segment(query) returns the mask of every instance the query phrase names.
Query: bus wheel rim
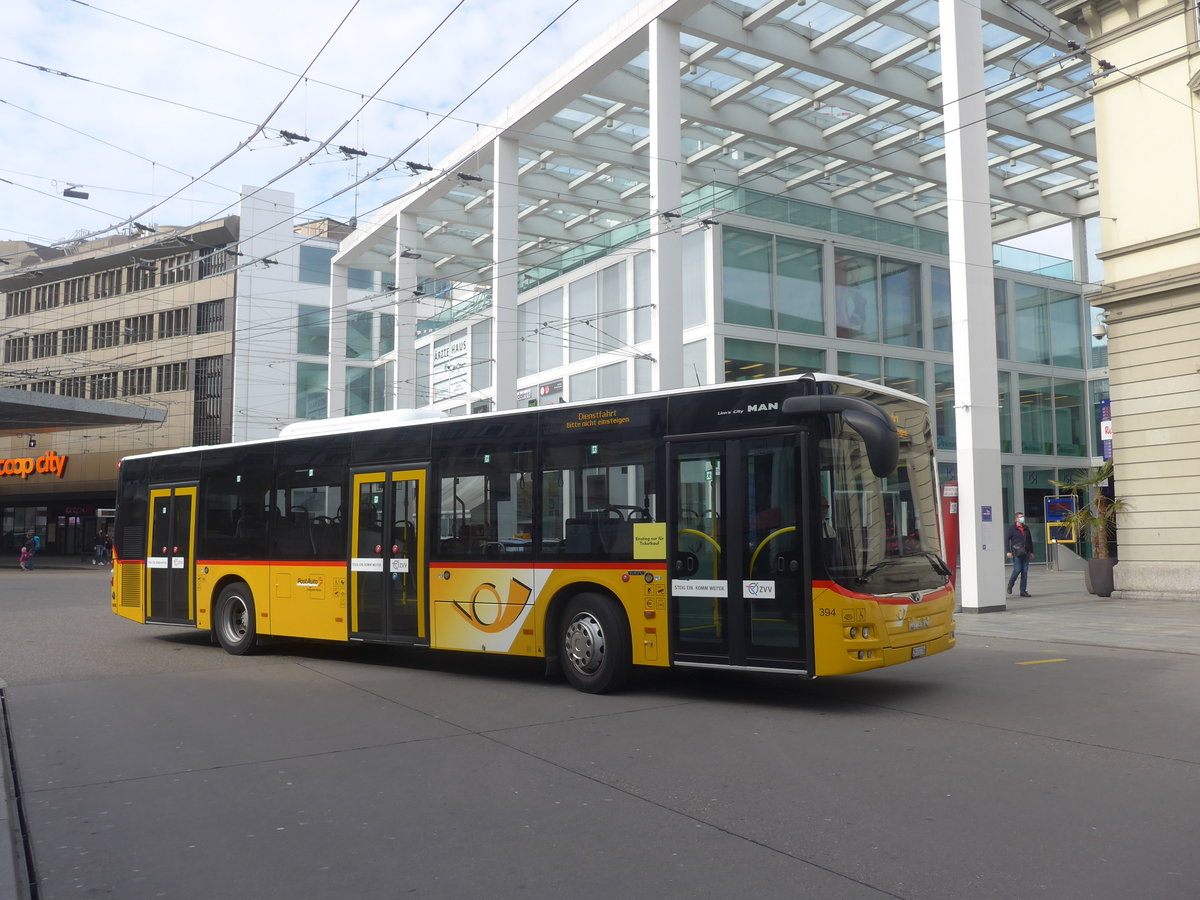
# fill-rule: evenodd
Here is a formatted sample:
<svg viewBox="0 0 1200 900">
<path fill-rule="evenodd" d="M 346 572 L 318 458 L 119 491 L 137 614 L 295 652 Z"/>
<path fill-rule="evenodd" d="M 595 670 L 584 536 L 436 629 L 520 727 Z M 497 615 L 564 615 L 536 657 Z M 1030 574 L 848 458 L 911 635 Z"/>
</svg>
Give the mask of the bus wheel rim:
<svg viewBox="0 0 1200 900">
<path fill-rule="evenodd" d="M 598 620 L 590 613 L 585 612 L 577 615 L 570 623 L 565 634 L 565 650 L 568 658 L 575 669 L 584 674 L 594 674 L 603 663 L 605 648 L 604 632 Z"/>
<path fill-rule="evenodd" d="M 225 619 L 226 635 L 235 641 L 243 639 L 247 632 L 247 625 L 248 611 L 245 601 L 239 597 L 233 597 L 229 603 Z"/>
</svg>

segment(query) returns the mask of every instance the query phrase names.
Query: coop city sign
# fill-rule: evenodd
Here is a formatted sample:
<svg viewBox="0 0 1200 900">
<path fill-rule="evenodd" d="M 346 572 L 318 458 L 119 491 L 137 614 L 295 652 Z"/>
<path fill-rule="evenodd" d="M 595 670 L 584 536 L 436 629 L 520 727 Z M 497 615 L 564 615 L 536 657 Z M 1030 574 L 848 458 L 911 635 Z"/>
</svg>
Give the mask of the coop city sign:
<svg viewBox="0 0 1200 900">
<path fill-rule="evenodd" d="M 31 474 L 52 474 L 60 478 L 64 475 L 68 457 L 58 455 L 55 451 L 51 450 L 36 459 L 29 457 L 0 459 L 0 477 L 15 476 L 25 479 Z"/>
</svg>

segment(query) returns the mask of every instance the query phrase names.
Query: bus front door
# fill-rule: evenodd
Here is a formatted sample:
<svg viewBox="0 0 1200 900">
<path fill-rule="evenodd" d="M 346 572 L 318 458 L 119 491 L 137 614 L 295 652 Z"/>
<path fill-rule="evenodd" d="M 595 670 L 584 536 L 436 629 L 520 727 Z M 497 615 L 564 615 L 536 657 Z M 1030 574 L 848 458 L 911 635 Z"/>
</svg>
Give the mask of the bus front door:
<svg viewBox="0 0 1200 900">
<path fill-rule="evenodd" d="M 694 443 L 670 443 L 671 530 L 668 561 L 673 659 L 677 664 L 806 671 L 811 637 L 809 618 L 811 588 L 801 522 L 802 447 L 793 433 L 774 436 Z"/>
<path fill-rule="evenodd" d="M 354 474 L 354 502 L 349 579 L 351 602 L 350 638 L 355 639 L 415 644 L 428 644 L 428 625 L 425 530 L 426 469 L 366 472 Z"/>
<path fill-rule="evenodd" d="M 197 490 L 194 486 L 152 488 L 150 494 L 151 513 L 146 558 L 146 621 L 164 624 L 195 625 L 195 613 L 192 590 L 194 582 L 193 576 L 195 507 Z"/>
</svg>

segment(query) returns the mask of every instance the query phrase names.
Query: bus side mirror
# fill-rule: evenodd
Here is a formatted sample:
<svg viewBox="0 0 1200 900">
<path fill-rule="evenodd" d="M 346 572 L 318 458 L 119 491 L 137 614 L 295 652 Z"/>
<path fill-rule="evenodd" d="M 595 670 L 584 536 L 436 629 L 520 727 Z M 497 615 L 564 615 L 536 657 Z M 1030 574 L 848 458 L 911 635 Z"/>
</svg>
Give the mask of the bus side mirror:
<svg viewBox="0 0 1200 900">
<path fill-rule="evenodd" d="M 844 422 L 863 437 L 872 471 L 878 477 L 886 477 L 894 472 L 899 460 L 899 440 L 895 425 L 890 416 L 882 407 L 864 399 L 834 395 L 801 396 L 784 399 L 782 410 L 784 414 L 793 416 L 840 413 Z"/>
</svg>

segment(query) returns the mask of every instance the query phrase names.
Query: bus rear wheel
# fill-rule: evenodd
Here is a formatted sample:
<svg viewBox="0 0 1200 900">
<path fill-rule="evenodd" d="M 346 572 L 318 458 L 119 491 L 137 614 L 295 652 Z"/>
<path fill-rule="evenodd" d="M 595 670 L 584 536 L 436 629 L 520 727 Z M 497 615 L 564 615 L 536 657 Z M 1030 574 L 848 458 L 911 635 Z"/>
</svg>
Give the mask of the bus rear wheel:
<svg viewBox="0 0 1200 900">
<path fill-rule="evenodd" d="M 218 596 L 214 612 L 213 626 L 218 642 L 226 652 L 235 655 L 247 655 L 255 649 L 257 639 L 254 601 L 248 586 L 244 583 L 236 582 L 225 587 Z"/>
<path fill-rule="evenodd" d="M 588 593 L 574 597 L 568 603 L 562 615 L 560 637 L 561 665 L 565 676 L 572 686 L 581 691 L 591 693 L 603 693 L 619 689 L 631 675 L 632 667 L 629 631 L 615 603 L 595 594 Z"/>
</svg>

